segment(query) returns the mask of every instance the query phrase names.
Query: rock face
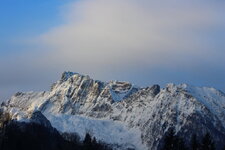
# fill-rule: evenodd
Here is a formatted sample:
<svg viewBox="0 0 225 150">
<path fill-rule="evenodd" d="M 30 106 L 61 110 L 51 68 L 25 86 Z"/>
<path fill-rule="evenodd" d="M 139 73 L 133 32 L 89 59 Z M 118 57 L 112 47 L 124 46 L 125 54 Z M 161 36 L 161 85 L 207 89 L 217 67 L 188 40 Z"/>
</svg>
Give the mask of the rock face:
<svg viewBox="0 0 225 150">
<path fill-rule="evenodd" d="M 176 134 L 184 138 L 187 144 L 190 143 L 191 136 L 195 133 L 200 137 L 209 132 L 212 136 L 218 148 L 222 147 L 223 143 L 222 139 L 225 139 L 225 94 L 213 88 L 202 87 L 202 88 L 190 86 L 186 84 L 177 85 L 169 84 L 164 88 L 160 89 L 159 85 L 155 85 L 145 88 L 141 88 L 127 82 L 111 81 L 107 83 L 92 79 L 88 76 L 81 75 L 77 73 L 68 72 L 64 72 L 60 80 L 53 84 L 49 92 L 41 92 L 17 93 L 3 106 L 5 111 L 10 112 L 11 116 L 15 119 L 23 121 L 29 118 L 28 112 L 32 110 L 37 109 L 42 112 L 51 123 L 53 127 L 57 128 L 61 132 L 69 132 L 73 133 L 77 132 L 82 137 L 85 132 L 90 132 L 98 139 L 116 145 L 122 145 L 126 148 L 145 149 L 153 150 L 158 149 L 162 146 L 164 134 L 171 128 L 175 128 Z M 113 130 L 114 125 L 119 131 L 115 130 L 115 134 L 111 135 L 111 139 L 106 135 L 112 132 L 108 130 Z M 30 119 L 35 118 L 39 114 L 35 114 Z M 132 138 L 126 138 L 132 136 Z"/>
<path fill-rule="evenodd" d="M 52 127 L 50 122 L 40 111 L 34 110 L 31 114 L 29 118 L 29 120 L 33 123 L 35 123 L 43 126 L 47 128 L 51 128 Z"/>
</svg>

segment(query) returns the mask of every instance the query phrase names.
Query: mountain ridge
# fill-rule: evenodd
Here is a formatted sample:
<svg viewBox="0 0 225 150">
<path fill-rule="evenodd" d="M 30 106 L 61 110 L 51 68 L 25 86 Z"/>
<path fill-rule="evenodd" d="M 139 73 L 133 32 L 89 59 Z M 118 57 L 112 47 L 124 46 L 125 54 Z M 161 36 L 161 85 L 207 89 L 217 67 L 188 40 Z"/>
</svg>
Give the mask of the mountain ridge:
<svg viewBox="0 0 225 150">
<path fill-rule="evenodd" d="M 196 132 L 201 136 L 209 132 L 212 136 L 218 145 L 223 144 L 221 139 L 225 139 L 225 94 L 222 92 L 213 88 L 201 87 L 196 87 L 185 84 L 176 85 L 174 84 L 168 84 L 164 89 L 157 85 L 144 88 L 138 87 L 128 82 L 113 81 L 107 82 L 102 82 L 98 80 L 92 80 L 89 76 L 71 72 L 64 72 L 60 80 L 53 84 L 50 91 L 41 92 L 17 93 L 8 100 L 3 108 L 10 113 L 13 119 L 24 121 L 28 119 L 28 112 L 37 109 L 42 112 L 55 128 L 62 132 L 78 133 L 83 138 L 86 132 L 91 132 L 98 139 L 108 143 L 134 147 L 136 149 L 159 149 L 162 145 L 162 140 L 165 134 L 170 128 L 174 128 L 176 133 L 184 138 L 187 143 L 190 143 L 191 136 Z M 110 130 L 116 133 L 112 134 Z M 111 135 L 110 138 L 106 135 Z M 133 136 L 130 140 L 128 138 Z"/>
</svg>

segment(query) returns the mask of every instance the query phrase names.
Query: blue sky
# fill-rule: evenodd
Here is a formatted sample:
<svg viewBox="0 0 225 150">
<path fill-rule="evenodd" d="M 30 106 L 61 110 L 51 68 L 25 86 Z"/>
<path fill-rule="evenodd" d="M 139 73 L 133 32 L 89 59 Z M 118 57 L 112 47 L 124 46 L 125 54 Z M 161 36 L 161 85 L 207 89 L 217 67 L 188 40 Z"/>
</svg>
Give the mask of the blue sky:
<svg viewBox="0 0 225 150">
<path fill-rule="evenodd" d="M 31 36 L 38 35 L 41 33 L 46 31 L 52 27 L 62 22 L 62 18 L 61 18 L 59 13 L 60 7 L 70 0 L 61 1 L 63 0 L 47 0 L 49 1 L 41 0 L 36 1 L 24 0 L 1 0 L 0 5 L 0 16 L 1 20 L 0 25 L 0 40 L 1 44 L 0 51 L 2 56 L 9 53 L 17 53 L 23 50 L 28 50 L 25 48 L 21 47 L 21 44 L 16 45 L 11 43 L 15 43 L 18 38 Z"/>
<path fill-rule="evenodd" d="M 21 74 L 22 77 L 25 74 L 21 73 L 17 73 L 22 70 L 15 71 L 11 71 L 16 69 L 14 68 L 21 67 L 21 68 L 25 67 L 23 62 L 21 66 L 16 65 L 17 61 L 13 62 L 14 59 L 20 59 L 15 56 L 22 55 L 28 52 L 36 51 L 38 46 L 33 46 L 20 41 L 19 40 L 24 38 L 25 39 L 31 37 L 36 36 L 47 31 L 52 27 L 56 25 L 60 25 L 63 20 L 59 13 L 62 6 L 72 1 L 70 0 L 47 0 L 49 1 L 43 0 L 34 1 L 26 0 L 1 0 L 0 5 L 0 16 L 1 20 L 0 23 L 0 53 L 1 67 L 0 73 L 3 79 L 0 82 L 0 100 L 8 98 L 16 91 L 20 91 L 41 90 L 42 87 L 45 91 L 48 85 L 42 83 L 36 87 L 36 83 L 22 83 L 25 81 L 21 77 L 12 79 L 12 77 L 12 76 L 8 74 Z M 29 74 L 25 69 L 21 71 L 26 72 L 28 76 L 23 77 L 29 80 L 29 76 L 34 76 L 33 74 Z M 8 82 L 13 79 L 14 84 L 10 82 Z M 8 65 L 10 61 L 13 64 Z M 50 84 L 50 82 L 47 83 Z"/>
<path fill-rule="evenodd" d="M 51 84 L 59 79 L 60 75 L 65 69 L 83 74 L 88 74 L 93 78 L 105 81 L 112 80 L 123 80 L 132 82 L 141 86 L 146 86 L 157 83 L 164 87 L 166 83 L 173 82 L 177 84 L 182 83 L 186 83 L 198 86 L 210 86 L 225 91 L 225 58 L 225 18 L 224 9 L 225 5 L 225 1 L 195 0 L 186 1 L 184 0 L 173 0 L 169 2 L 164 0 L 157 1 L 149 0 L 76 0 L 40 0 L 36 1 L 24 0 L 1 0 L 0 5 L 0 79 L 0 100 L 4 100 L 17 91 L 33 91 L 48 90 Z"/>
</svg>

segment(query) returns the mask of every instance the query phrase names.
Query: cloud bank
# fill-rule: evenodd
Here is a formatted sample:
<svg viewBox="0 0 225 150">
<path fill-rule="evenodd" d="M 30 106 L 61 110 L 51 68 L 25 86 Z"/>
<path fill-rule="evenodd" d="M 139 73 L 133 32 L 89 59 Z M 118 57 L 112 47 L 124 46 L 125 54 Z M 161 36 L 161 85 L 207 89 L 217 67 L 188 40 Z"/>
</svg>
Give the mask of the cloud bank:
<svg viewBox="0 0 225 150">
<path fill-rule="evenodd" d="M 60 13 L 64 18 L 65 22 L 38 36 L 25 41 L 34 48 L 39 50 L 26 54 L 22 54 L 19 64 L 25 69 L 21 73 L 26 79 L 20 79 L 20 81 L 29 80 L 39 82 L 40 80 L 49 82 L 51 77 L 55 79 L 55 73 L 64 70 L 70 70 L 88 74 L 98 79 L 108 80 L 113 79 L 119 79 L 132 81 L 138 84 L 145 84 L 173 82 L 186 82 L 199 85 L 214 86 L 225 90 L 225 86 L 220 83 L 224 80 L 225 71 L 224 66 L 225 46 L 224 42 L 225 36 L 225 24 L 223 8 L 225 3 L 223 1 L 195 0 L 174 0 L 170 1 L 162 0 L 157 1 L 141 0 L 83 0 L 71 3 L 63 7 Z M 14 68 L 18 61 L 11 62 L 11 68 Z M 41 79 L 37 76 L 38 72 L 42 74 Z M 11 70 L 6 73 L 16 72 Z M 16 60 L 19 56 L 14 56 Z M 8 62 L 3 59 L 3 63 Z"/>
<path fill-rule="evenodd" d="M 67 19 L 65 24 L 55 28 L 41 36 L 42 42 L 50 47 L 55 52 L 50 54 L 52 59 L 63 60 L 66 58 L 66 62 L 76 64 L 86 69 L 93 69 L 111 66 L 130 65 L 137 63 L 154 66 L 155 65 L 170 65 L 176 63 L 189 63 L 190 58 L 194 61 L 210 61 L 211 56 L 220 57 L 224 51 L 215 51 L 215 49 L 220 49 L 218 41 L 214 34 L 221 34 L 217 30 L 222 28 L 224 24 L 222 9 L 218 4 L 202 1 L 195 2 L 193 1 L 158 1 L 158 2 L 143 0 L 139 1 L 135 0 L 114 1 L 94 0 L 78 1 L 66 8 L 70 10 L 64 15 Z M 203 52 L 209 55 L 202 57 Z"/>
</svg>

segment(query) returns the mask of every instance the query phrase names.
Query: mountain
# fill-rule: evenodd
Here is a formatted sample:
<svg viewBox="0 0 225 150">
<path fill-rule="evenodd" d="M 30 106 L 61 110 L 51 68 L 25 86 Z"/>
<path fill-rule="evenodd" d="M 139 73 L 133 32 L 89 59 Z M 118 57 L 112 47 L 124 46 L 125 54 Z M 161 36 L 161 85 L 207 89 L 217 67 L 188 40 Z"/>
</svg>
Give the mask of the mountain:
<svg viewBox="0 0 225 150">
<path fill-rule="evenodd" d="M 38 92 L 31 92 L 25 93 L 19 92 L 12 96 L 8 101 L 3 103 L 1 107 L 2 110 L 9 113 L 11 118 L 20 122 L 35 122 L 37 123 L 44 122 L 43 125 L 47 127 L 51 125 L 59 131 L 62 135 L 66 133 L 79 135 L 81 139 L 85 138 L 86 133 L 90 134 L 98 140 L 112 145 L 113 149 L 121 149 L 154 150 L 159 149 L 163 146 L 166 133 L 171 129 L 175 129 L 175 134 L 183 138 L 186 145 L 190 145 L 192 135 L 196 134 L 199 139 L 207 133 L 211 135 L 215 143 L 217 149 L 222 149 L 225 138 L 225 94 L 222 92 L 213 88 L 203 87 L 196 87 L 185 84 L 176 85 L 174 84 L 169 84 L 164 88 L 160 88 L 159 84 L 143 88 L 130 83 L 117 81 L 103 82 L 91 79 L 89 76 L 71 72 L 64 72 L 60 80 L 53 84 L 50 91 Z M 33 112 L 38 113 L 31 115 Z"/>
</svg>

